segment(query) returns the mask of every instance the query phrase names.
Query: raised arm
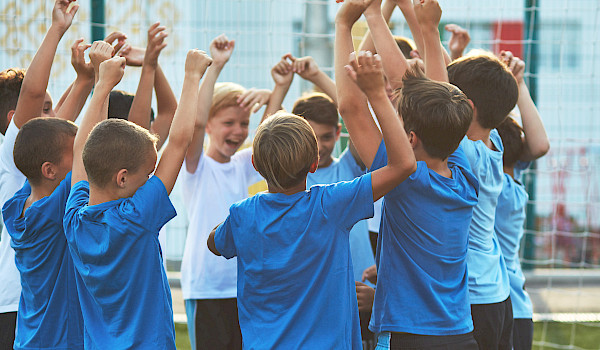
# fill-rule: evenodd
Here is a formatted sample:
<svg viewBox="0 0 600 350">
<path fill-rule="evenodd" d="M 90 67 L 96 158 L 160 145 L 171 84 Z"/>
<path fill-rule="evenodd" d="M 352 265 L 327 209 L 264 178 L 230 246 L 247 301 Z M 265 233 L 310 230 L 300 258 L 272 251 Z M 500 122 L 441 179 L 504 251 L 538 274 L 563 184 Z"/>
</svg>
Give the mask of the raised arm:
<svg viewBox="0 0 600 350">
<path fill-rule="evenodd" d="M 337 106 L 337 94 L 335 82 L 326 74 L 320 69 L 313 57 L 308 56 L 297 58 L 288 53 L 285 57 L 292 61 L 292 71 L 301 76 L 304 80 L 308 80 L 316 86 L 323 92 L 331 98 Z"/>
<path fill-rule="evenodd" d="M 270 98 L 261 120 L 261 122 L 271 115 L 282 109 L 282 104 L 293 80 L 294 74 L 292 65 L 287 60 L 288 56 L 286 53 L 277 64 L 275 64 L 271 70 L 271 75 L 275 84 Z"/>
<path fill-rule="evenodd" d="M 90 54 L 90 58 L 94 67 L 97 81 L 91 100 L 77 133 L 74 141 L 73 150 L 72 185 L 83 180 L 87 180 L 87 175 L 84 166 L 82 156 L 83 149 L 88 136 L 95 125 L 107 118 L 108 112 L 108 97 L 111 91 L 121 79 L 124 73 L 125 59 L 121 57 L 110 58 L 113 53 L 113 47 L 108 43 L 101 41 L 97 41 L 92 44 Z"/>
<path fill-rule="evenodd" d="M 550 145 L 544 126 L 539 113 L 532 99 L 527 86 L 524 80 L 525 62 L 508 51 L 502 51 L 499 58 L 506 63 L 517 81 L 519 89 L 519 93 L 517 105 L 521 114 L 522 124 L 524 135 L 524 151 L 520 160 L 525 161 L 532 161 L 543 156 L 549 151 Z"/>
<path fill-rule="evenodd" d="M 69 88 L 65 98 L 60 101 L 56 108 L 57 117 L 62 119 L 75 121 L 80 113 L 94 84 L 95 75 L 92 63 L 85 61 L 84 52 L 92 45 L 88 44 L 83 44 L 83 38 L 77 40 L 71 48 L 72 53 L 71 62 L 77 74 L 76 79 Z"/>
<path fill-rule="evenodd" d="M 152 92 L 155 81 L 155 76 L 158 64 L 158 56 L 167 44 L 163 41 L 167 37 L 166 28 L 157 22 L 152 25 L 148 31 L 148 40 L 147 47 L 145 52 L 139 84 L 128 115 L 128 120 L 148 130 L 150 129 L 150 121 L 152 96 Z"/>
<path fill-rule="evenodd" d="M 72 23 L 73 18 L 79 7 L 79 4 L 73 4 L 69 11 L 70 0 L 56 0 L 52 14 L 52 23 L 48 31 L 27 70 L 21 89 L 14 116 L 15 125 L 19 128 L 29 120 L 40 116 L 44 103 L 51 68 L 58 44 L 61 39 Z"/>
<path fill-rule="evenodd" d="M 160 66 L 161 65 L 157 65 L 154 82 L 154 86 L 157 102 L 157 112 L 154 120 L 151 124 L 150 131 L 155 134 L 159 135 L 159 140 L 157 145 L 157 149 L 160 149 L 168 136 L 169 130 L 173 120 L 177 107 L 177 100 L 165 75 Z"/>
<path fill-rule="evenodd" d="M 350 54 L 354 51 L 351 33 L 352 26 L 371 2 L 367 0 L 346 0 L 341 7 L 337 14 L 335 24 L 335 74 L 338 99 L 338 110 L 343 119 L 352 140 L 364 165 L 370 168 L 381 142 L 382 136 L 373 119 L 369 110 L 366 97 L 348 75 L 345 69 Z"/>
<path fill-rule="evenodd" d="M 195 115 L 194 136 L 185 156 L 186 170 L 191 173 L 195 172 L 199 163 L 203 151 L 203 147 L 205 136 L 205 130 L 212 102 L 215 84 L 223 68 L 230 58 L 235 48 L 235 40 L 229 40 L 225 34 L 222 34 L 213 39 L 210 45 L 210 51 L 213 61 L 211 65 L 208 69 L 199 89 L 197 107 Z"/>
<path fill-rule="evenodd" d="M 195 50 L 190 50 L 187 55 L 185 65 L 185 74 L 180 101 L 169 132 L 169 140 L 157 167 L 155 174 L 163 183 L 168 193 L 172 190 L 185 157 L 187 150 L 191 143 L 194 133 L 195 117 L 194 112 L 197 108 L 198 96 L 198 84 L 208 66 L 212 63 L 212 59 L 207 56 L 203 51 Z"/>
<path fill-rule="evenodd" d="M 417 50 L 422 58 L 425 53 L 425 48 L 420 26 L 414 11 L 412 0 L 393 0 L 400 9 L 411 32 L 412 36 L 417 48 Z"/>
<path fill-rule="evenodd" d="M 348 76 L 354 81 L 367 96 L 376 115 L 380 125 L 387 151 L 388 161 L 387 165 L 372 172 L 373 201 L 376 201 L 397 186 L 416 170 L 416 162 L 414 154 L 405 131 L 402 119 L 398 117 L 386 93 L 381 60 L 378 55 L 373 56 L 370 52 L 360 51 L 357 61 L 352 54 L 349 63 L 346 67 Z"/>
<path fill-rule="evenodd" d="M 365 11 L 365 16 L 370 30 L 373 34 L 373 39 L 377 52 L 382 59 L 383 67 L 386 76 L 392 88 L 396 89 L 402 86 L 402 79 L 405 73 L 408 68 L 408 64 L 403 54 L 396 43 L 382 14 L 381 9 L 381 0 L 374 0 Z"/>
<path fill-rule="evenodd" d="M 394 10 L 397 6 L 393 0 L 384 0 L 381 6 L 381 13 L 385 21 L 388 25 Z M 370 29 L 368 29 L 362 41 L 359 46 L 359 51 L 367 51 L 376 52 L 376 50 L 371 33 Z"/>
<path fill-rule="evenodd" d="M 438 27 L 441 17 L 442 11 L 437 0 L 424 0 L 419 4 L 415 4 L 415 13 L 420 26 L 424 41 L 425 49 L 424 63 L 426 76 L 433 80 L 443 82 L 448 82 L 447 66 L 443 54 L 443 49 L 440 40 Z"/>
<path fill-rule="evenodd" d="M 452 61 L 455 60 L 463 56 L 464 51 L 466 47 L 470 41 L 470 36 L 467 30 L 461 27 L 456 24 L 448 24 L 444 27 L 446 31 L 451 32 L 451 37 L 448 44 Z"/>
</svg>

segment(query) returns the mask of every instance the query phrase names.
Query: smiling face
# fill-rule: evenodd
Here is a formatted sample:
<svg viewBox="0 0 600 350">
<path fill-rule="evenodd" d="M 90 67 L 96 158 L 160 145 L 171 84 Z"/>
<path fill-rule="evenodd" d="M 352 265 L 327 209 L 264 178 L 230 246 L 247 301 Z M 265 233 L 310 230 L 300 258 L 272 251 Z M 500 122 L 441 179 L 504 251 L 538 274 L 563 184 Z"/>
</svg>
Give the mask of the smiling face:
<svg viewBox="0 0 600 350">
<path fill-rule="evenodd" d="M 206 154 L 218 162 L 223 163 L 229 162 L 231 158 L 244 142 L 248 135 L 250 112 L 238 106 L 230 106 L 218 110 L 209 120 L 206 127 L 206 131 L 210 136 L 210 143 Z"/>
<path fill-rule="evenodd" d="M 330 125 L 318 123 L 308 120 L 309 123 L 313 129 L 317 139 L 319 154 L 319 160 L 318 167 L 323 168 L 329 166 L 333 161 L 332 153 L 334 149 L 336 143 L 340 135 L 341 127 L 339 124 L 337 127 Z"/>
</svg>

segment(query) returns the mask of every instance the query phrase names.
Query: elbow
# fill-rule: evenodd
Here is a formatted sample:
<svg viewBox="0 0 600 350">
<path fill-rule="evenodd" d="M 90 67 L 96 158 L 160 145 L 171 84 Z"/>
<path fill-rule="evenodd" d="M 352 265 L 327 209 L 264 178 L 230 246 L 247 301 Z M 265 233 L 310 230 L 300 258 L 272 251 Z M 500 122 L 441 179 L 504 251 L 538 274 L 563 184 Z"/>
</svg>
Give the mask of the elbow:
<svg viewBox="0 0 600 350">
<path fill-rule="evenodd" d="M 339 98 L 338 103 L 338 110 L 340 115 L 344 118 L 354 115 L 357 111 L 361 109 L 361 106 L 365 106 L 358 100 L 360 99 Z"/>
<path fill-rule="evenodd" d="M 530 150 L 531 158 L 533 160 L 540 158 L 548 153 L 550 149 L 550 144 L 548 140 L 547 139 L 538 144 L 533 148 Z"/>
</svg>

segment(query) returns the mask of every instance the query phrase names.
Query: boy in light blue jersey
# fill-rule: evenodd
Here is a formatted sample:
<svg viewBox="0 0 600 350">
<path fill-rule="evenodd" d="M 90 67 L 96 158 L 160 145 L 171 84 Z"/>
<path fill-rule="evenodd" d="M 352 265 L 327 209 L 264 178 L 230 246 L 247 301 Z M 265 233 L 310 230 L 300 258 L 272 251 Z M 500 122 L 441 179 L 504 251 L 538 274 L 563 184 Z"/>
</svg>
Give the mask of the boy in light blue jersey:
<svg viewBox="0 0 600 350">
<path fill-rule="evenodd" d="M 380 60 L 371 56 L 362 58 L 350 69 L 355 81 L 378 106 L 376 112 L 386 141 L 393 153 L 389 153 L 389 165 L 351 181 L 312 187 L 306 191 L 306 175 L 318 168 L 318 150 L 316 137 L 308 122 L 297 116 L 280 112 L 263 122 L 258 130 L 253 143 L 253 164 L 268 183 L 268 192 L 259 194 L 232 206 L 228 218 L 210 234 L 208 242 L 209 249 L 215 254 L 238 259 L 238 306 L 244 349 L 291 349 L 306 348 L 339 349 L 362 349 L 355 287 L 349 245 L 349 231 L 355 223 L 373 215 L 373 203 L 414 171 L 416 165 L 406 137 L 385 92 Z"/>
<path fill-rule="evenodd" d="M 458 89 L 448 83 L 437 27 L 442 12 L 435 0 L 419 5 L 417 13 L 426 46 L 425 67 L 428 77 L 442 82 L 437 82 L 424 77 L 417 68 L 399 81 L 398 74 L 405 74 L 408 64 L 398 48 L 381 14 L 380 4 L 374 1 L 367 8 L 362 1 L 345 1 L 336 17 L 336 57 L 342 57 L 352 50 L 350 28 L 364 11 L 378 53 L 382 54 L 385 71 L 389 81 L 402 86 L 398 104 L 398 113 L 404 121 L 404 126 L 417 161 L 417 170 L 384 197 L 382 219 L 378 240 L 376 261 L 378 275 L 370 327 L 373 332 L 379 333 L 377 349 L 429 349 L 433 348 L 456 349 L 476 349 L 468 299 L 466 257 L 469 225 L 477 198 L 478 183 L 459 144 L 470 124 L 473 111 L 465 95 Z M 386 164 L 385 157 L 392 152 L 383 144 L 371 140 L 380 140 L 379 132 L 371 117 L 363 96 L 358 91 L 349 89 L 342 72 L 345 63 L 336 58 L 336 74 L 340 112 L 362 159 L 372 171 Z M 371 101 L 372 108 L 378 108 L 377 104 Z"/>
<path fill-rule="evenodd" d="M 523 78 L 525 63 L 510 52 L 502 52 L 500 57 L 510 68 L 517 81 L 519 88 L 519 96 L 517 104 L 520 112 L 523 128 L 511 117 L 507 118 L 497 129 L 504 146 L 503 160 L 504 178 L 502 191 L 498 199 L 495 216 L 495 229 L 507 268 L 510 284 L 510 292 L 514 322 L 513 327 L 513 350 L 531 350 L 533 337 L 532 303 L 524 287 L 525 280 L 519 259 L 519 249 L 524 230 L 525 208 L 528 199 L 528 195 L 521 181 L 522 171 L 529 167 L 531 161 L 544 155 L 549 149 L 549 142 L 542 121 L 528 90 Z"/>
<path fill-rule="evenodd" d="M 192 139 L 198 87 L 199 81 L 211 60 L 202 51 L 190 50 L 186 60 L 182 94 L 170 131 L 170 140 L 157 167 L 156 138 L 145 129 L 127 121 L 115 119 L 106 120 L 109 92 L 123 78 L 125 58 L 117 57 L 110 59 L 114 49 L 106 42 L 95 42 L 92 46 L 90 56 L 98 78 L 93 96 L 74 143 L 73 158 L 72 188 L 67 203 L 64 219 L 65 233 L 77 272 L 76 279 L 85 327 L 84 344 L 86 349 L 175 349 L 175 338 L 170 290 L 162 262 L 157 233 L 163 225 L 177 214 L 168 197 L 178 175 L 186 150 Z"/>
</svg>

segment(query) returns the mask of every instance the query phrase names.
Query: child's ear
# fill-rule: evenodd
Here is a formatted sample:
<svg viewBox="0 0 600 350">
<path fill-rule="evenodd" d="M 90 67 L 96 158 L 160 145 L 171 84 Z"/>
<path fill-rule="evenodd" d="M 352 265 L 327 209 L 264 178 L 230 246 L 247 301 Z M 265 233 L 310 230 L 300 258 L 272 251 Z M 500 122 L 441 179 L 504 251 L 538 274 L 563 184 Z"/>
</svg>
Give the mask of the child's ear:
<svg viewBox="0 0 600 350">
<path fill-rule="evenodd" d="M 44 162 L 41 166 L 41 172 L 43 177 L 50 180 L 55 180 L 56 178 L 56 170 L 54 165 L 50 162 Z"/>
<path fill-rule="evenodd" d="M 317 159 L 312 163 L 310 168 L 309 171 L 310 173 L 314 173 L 317 170 L 319 161 L 318 156 Z"/>
<path fill-rule="evenodd" d="M 336 133 L 336 140 L 338 140 L 340 136 L 342 128 L 342 124 L 340 123 L 338 123 Z"/>
<path fill-rule="evenodd" d="M 120 169 L 116 176 L 116 183 L 118 188 L 124 188 L 126 184 L 128 172 L 127 169 Z"/>
<path fill-rule="evenodd" d="M 409 142 L 411 145 L 412 149 L 415 149 L 417 146 L 419 142 L 418 136 L 416 135 L 414 131 L 410 131 L 408 135 L 409 141 Z"/>
<path fill-rule="evenodd" d="M 7 114 L 7 124 L 5 125 L 9 126 L 8 125 L 11 121 L 14 115 L 15 111 L 16 110 L 10 110 Z"/>
<path fill-rule="evenodd" d="M 257 170 L 256 166 L 254 162 L 254 158 L 252 153 L 251 158 L 251 162 L 255 170 L 258 172 L 258 168 Z"/>
</svg>

